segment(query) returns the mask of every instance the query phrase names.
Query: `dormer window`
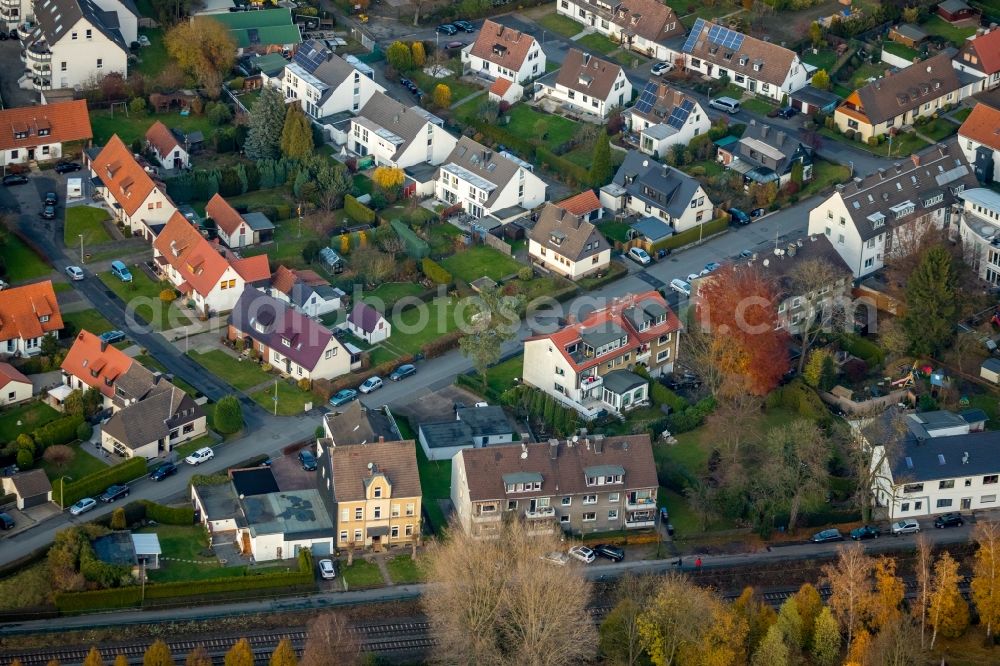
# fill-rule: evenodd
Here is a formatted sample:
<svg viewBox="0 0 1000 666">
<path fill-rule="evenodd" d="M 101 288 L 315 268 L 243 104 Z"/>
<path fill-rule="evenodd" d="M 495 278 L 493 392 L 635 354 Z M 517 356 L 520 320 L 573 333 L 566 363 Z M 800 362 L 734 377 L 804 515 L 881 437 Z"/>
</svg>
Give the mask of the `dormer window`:
<svg viewBox="0 0 1000 666">
<path fill-rule="evenodd" d="M 50 135 L 50 129 L 48 128 L 40 128 L 38 131 L 38 135 L 41 136 L 46 136 Z"/>
<path fill-rule="evenodd" d="M 24 139 L 28 138 L 29 134 L 30 133 L 26 130 L 23 130 L 19 131 L 15 131 L 14 134 L 15 139 Z"/>
<path fill-rule="evenodd" d="M 373 497 L 376 498 L 381 498 L 382 496 L 382 490 L 381 486 L 376 486 L 373 490 Z"/>
<path fill-rule="evenodd" d="M 745 66 L 748 62 L 748 57 L 744 55 L 739 58 L 739 62 L 740 66 Z"/>
<path fill-rule="evenodd" d="M 41 315 L 39 318 L 40 323 L 45 323 L 49 321 L 49 315 Z"/>
<path fill-rule="evenodd" d="M 283 346 L 289 347 L 291 346 L 291 342 L 289 338 L 284 336 L 281 338 Z"/>
<path fill-rule="evenodd" d="M 753 68 L 754 71 L 761 71 L 761 70 L 763 66 L 763 61 L 755 61 Z"/>
</svg>

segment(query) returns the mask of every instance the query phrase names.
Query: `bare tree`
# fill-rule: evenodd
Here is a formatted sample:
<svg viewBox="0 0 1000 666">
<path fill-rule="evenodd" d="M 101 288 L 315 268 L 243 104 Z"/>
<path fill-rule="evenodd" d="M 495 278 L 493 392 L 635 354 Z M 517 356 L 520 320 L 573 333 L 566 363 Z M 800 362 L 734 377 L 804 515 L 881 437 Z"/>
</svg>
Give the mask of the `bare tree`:
<svg viewBox="0 0 1000 666">
<path fill-rule="evenodd" d="M 396 266 L 394 258 L 390 255 L 373 248 L 365 248 L 356 251 L 353 255 L 352 262 L 357 271 L 371 284 L 377 284 L 384 281 L 392 275 Z"/>
<path fill-rule="evenodd" d="M 919 623 L 920 643 L 922 649 L 925 645 L 925 634 L 928 608 L 930 601 L 933 559 L 931 543 L 925 534 L 918 534 L 916 541 L 916 558 L 914 564 L 917 592 L 910 609 Z"/>
<path fill-rule="evenodd" d="M 748 433 L 754 432 L 754 424 L 760 419 L 763 399 L 747 392 L 720 403 L 717 407 L 706 419 L 706 430 L 709 441 L 714 442 L 721 455 L 735 465 L 739 463 L 742 446 L 748 441 Z M 737 429 L 732 425 L 737 423 L 741 425 Z"/>
<path fill-rule="evenodd" d="M 789 516 L 788 530 L 794 530 L 803 501 L 810 496 L 822 492 L 828 477 L 827 465 L 832 455 L 831 445 L 828 439 L 813 422 L 802 419 L 798 419 L 787 424 L 770 430 L 765 437 L 765 450 L 760 477 L 765 481 L 761 486 L 773 494 L 776 504 L 788 510 Z"/>
<path fill-rule="evenodd" d="M 423 597 L 423 606 L 429 620 L 432 635 L 439 641 L 434 658 L 439 662 L 450 664 L 557 666 L 580 663 L 593 657 L 596 644 L 596 633 L 587 609 L 591 588 L 579 566 L 558 567 L 542 560 L 546 553 L 561 549 L 556 533 L 529 537 L 519 520 L 502 521 L 497 539 L 478 540 L 469 535 L 456 522 L 451 525 L 447 540 L 434 543 L 428 549 L 428 588 Z"/>
<path fill-rule="evenodd" d="M 856 632 L 861 629 L 871 606 L 873 594 L 872 581 L 873 560 L 864 553 L 864 547 L 859 543 L 848 546 L 841 546 L 838 550 L 838 558 L 836 564 L 829 564 L 822 567 L 823 576 L 831 588 L 831 595 L 828 603 L 846 633 L 849 648 L 852 643 Z"/>
<path fill-rule="evenodd" d="M 826 259 L 818 258 L 810 258 L 797 264 L 790 273 L 790 287 L 793 296 L 801 297 L 804 303 L 805 317 L 795 325 L 790 327 L 791 332 L 799 337 L 801 344 L 801 352 L 797 371 L 801 374 L 810 348 L 820 334 L 825 331 L 829 331 L 843 323 L 844 312 L 843 303 L 838 303 L 839 290 L 835 288 L 838 282 L 842 283 L 850 280 L 850 272 L 839 269 Z"/>
<path fill-rule="evenodd" d="M 868 652 L 868 663 L 884 666 L 910 666 L 921 663 L 921 648 L 918 636 L 919 630 L 911 617 L 904 615 L 899 615 L 883 626 L 872 640 Z"/>
<path fill-rule="evenodd" d="M 43 455 L 43 459 L 50 464 L 54 466 L 57 470 L 62 471 L 72 462 L 75 457 L 75 452 L 71 447 L 64 445 L 55 445 L 47 447 Z"/>
<path fill-rule="evenodd" d="M 902 454 L 902 443 L 907 430 L 905 413 L 894 408 L 882 411 L 877 409 L 861 415 L 852 423 L 852 441 L 847 444 L 848 459 L 856 480 L 854 502 L 861 512 L 864 520 L 870 520 L 875 505 L 891 505 L 895 500 L 895 493 L 905 479 L 893 475 L 893 467 Z"/>
<path fill-rule="evenodd" d="M 307 624 L 307 639 L 299 666 L 328 666 L 333 663 L 342 666 L 356 666 L 361 663 L 362 657 L 361 648 L 345 617 L 337 612 L 326 612 L 315 617 Z"/>
</svg>

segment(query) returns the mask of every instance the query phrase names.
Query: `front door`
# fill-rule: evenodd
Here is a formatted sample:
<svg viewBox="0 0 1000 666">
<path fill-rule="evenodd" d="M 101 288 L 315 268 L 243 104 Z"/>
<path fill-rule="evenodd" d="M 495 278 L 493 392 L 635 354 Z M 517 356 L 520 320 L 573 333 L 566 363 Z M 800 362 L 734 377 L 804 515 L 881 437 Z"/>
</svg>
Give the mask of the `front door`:
<svg viewBox="0 0 1000 666">
<path fill-rule="evenodd" d="M 381 552 L 382 549 L 381 538 L 380 536 L 373 536 L 371 544 L 374 552 Z"/>
<path fill-rule="evenodd" d="M 962 498 L 961 501 L 961 510 L 970 510 L 971 508 L 971 498 Z"/>
<path fill-rule="evenodd" d="M 532 513 L 536 511 L 537 501 L 536 499 L 533 499 L 529 500 L 529 506 L 528 510 Z"/>
<path fill-rule="evenodd" d="M 35 158 L 35 149 L 33 148 L 28 148 L 27 151 L 28 160 L 34 160 Z"/>
</svg>

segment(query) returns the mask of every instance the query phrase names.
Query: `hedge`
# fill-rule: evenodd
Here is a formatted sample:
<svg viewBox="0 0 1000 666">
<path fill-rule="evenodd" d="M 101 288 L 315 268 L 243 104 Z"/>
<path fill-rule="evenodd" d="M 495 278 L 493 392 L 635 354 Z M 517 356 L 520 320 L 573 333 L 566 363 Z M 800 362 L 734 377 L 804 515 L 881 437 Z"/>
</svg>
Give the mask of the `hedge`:
<svg viewBox="0 0 1000 666">
<path fill-rule="evenodd" d="M 661 405 L 665 404 L 669 406 L 673 412 L 681 412 L 689 406 L 689 403 L 658 381 L 653 380 L 650 386 L 650 397 L 654 403 Z"/>
<path fill-rule="evenodd" d="M 425 257 L 422 261 L 422 271 L 427 278 L 438 284 L 450 284 L 452 281 L 452 275 L 438 263 L 429 257 Z"/>
<path fill-rule="evenodd" d="M 556 174 L 560 174 L 563 180 L 569 179 L 580 185 L 592 184 L 589 170 L 562 157 L 543 147 L 538 147 L 536 150 L 536 163 L 541 163 L 543 167 L 547 166 L 548 170 Z"/>
<path fill-rule="evenodd" d="M 418 237 L 402 220 L 394 219 L 389 222 L 391 227 L 395 231 L 404 244 L 406 249 L 406 253 L 411 259 L 418 260 L 427 257 L 430 251 L 429 243 Z"/>
<path fill-rule="evenodd" d="M 768 408 L 779 407 L 796 413 L 803 418 L 814 421 L 822 427 L 832 423 L 832 417 L 819 395 L 810 387 L 804 381 L 800 376 L 772 392 L 767 399 Z"/>
<path fill-rule="evenodd" d="M 139 501 L 145 509 L 145 515 L 146 519 L 162 524 L 175 525 L 193 525 L 195 521 L 195 512 L 192 506 L 173 507 L 146 500 Z"/>
<path fill-rule="evenodd" d="M 375 212 L 371 209 L 358 201 L 354 196 L 349 194 L 344 196 L 344 211 L 353 221 L 366 224 L 373 224 L 375 220 Z"/>
<path fill-rule="evenodd" d="M 850 354 L 864 360 L 871 368 L 880 365 L 884 360 L 884 351 L 875 344 L 866 339 L 854 334 L 843 334 L 840 339 L 841 347 Z"/>
<path fill-rule="evenodd" d="M 698 241 L 700 237 L 703 240 L 724 231 L 728 228 L 728 219 L 725 217 L 720 217 L 703 224 L 701 229 L 697 227 L 692 228 L 671 236 L 663 242 L 653 245 L 653 250 L 666 249 L 676 249 Z"/>
<path fill-rule="evenodd" d="M 80 415 L 72 415 L 59 418 L 46 424 L 35 430 L 31 434 L 39 450 L 55 445 L 67 444 L 76 440 L 78 427 L 84 423 L 84 417 Z"/>
<path fill-rule="evenodd" d="M 138 457 L 81 478 L 65 485 L 61 494 L 53 493 L 55 499 L 62 502 L 63 506 L 68 506 L 85 497 L 97 495 L 104 492 L 111 485 L 130 482 L 147 474 L 147 466 L 144 458 Z"/>
<path fill-rule="evenodd" d="M 434 358 L 442 355 L 448 351 L 458 347 L 459 341 L 464 334 L 460 331 L 456 330 L 439 337 L 427 343 L 421 347 L 421 351 L 426 359 Z"/>
</svg>

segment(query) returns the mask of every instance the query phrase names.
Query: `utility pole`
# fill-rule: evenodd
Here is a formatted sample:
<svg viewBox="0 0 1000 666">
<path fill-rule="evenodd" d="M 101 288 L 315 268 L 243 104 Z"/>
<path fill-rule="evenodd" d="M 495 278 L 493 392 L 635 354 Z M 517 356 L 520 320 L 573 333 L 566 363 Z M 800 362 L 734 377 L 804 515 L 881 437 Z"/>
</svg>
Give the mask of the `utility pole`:
<svg viewBox="0 0 1000 666">
<path fill-rule="evenodd" d="M 303 204 L 299 203 L 297 208 L 298 220 L 298 226 L 297 237 L 301 239 L 301 232 L 302 216 L 303 218 L 302 211 L 302 205 Z"/>
<path fill-rule="evenodd" d="M 275 391 L 273 399 L 274 405 L 274 415 L 277 416 L 278 394 L 278 380 L 276 380 L 274 386 Z"/>
<path fill-rule="evenodd" d="M 84 262 L 84 253 L 83 234 L 79 234 L 80 246 L 80 261 L 82 265 Z"/>
</svg>

